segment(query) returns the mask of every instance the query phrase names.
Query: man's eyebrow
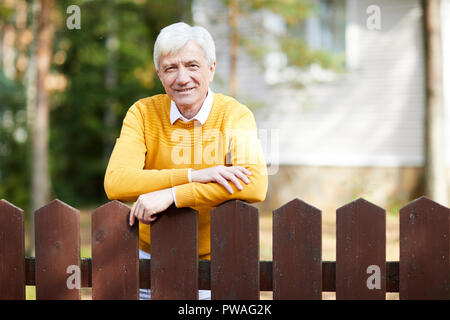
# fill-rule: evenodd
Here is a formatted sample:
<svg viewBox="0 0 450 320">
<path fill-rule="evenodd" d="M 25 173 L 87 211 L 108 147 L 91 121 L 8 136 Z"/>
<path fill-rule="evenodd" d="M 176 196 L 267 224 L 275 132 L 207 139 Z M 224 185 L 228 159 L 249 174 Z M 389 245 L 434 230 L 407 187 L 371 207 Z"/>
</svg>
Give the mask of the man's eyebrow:
<svg viewBox="0 0 450 320">
<path fill-rule="evenodd" d="M 171 66 L 176 66 L 176 63 L 163 63 L 162 66 L 163 70 L 164 69 Z"/>
<path fill-rule="evenodd" d="M 177 66 L 177 63 L 163 63 L 161 66 L 162 69 L 165 69 L 169 67 L 176 66 Z M 192 64 L 192 63 L 200 65 L 198 64 L 200 64 L 197 60 L 193 59 L 191 60 L 189 60 L 183 63 L 184 65 L 188 65 Z"/>
<path fill-rule="evenodd" d="M 195 59 L 191 60 L 190 59 L 187 63 L 186 61 L 186 65 L 192 64 L 193 63 L 198 64 L 200 63 L 196 60 Z"/>
</svg>

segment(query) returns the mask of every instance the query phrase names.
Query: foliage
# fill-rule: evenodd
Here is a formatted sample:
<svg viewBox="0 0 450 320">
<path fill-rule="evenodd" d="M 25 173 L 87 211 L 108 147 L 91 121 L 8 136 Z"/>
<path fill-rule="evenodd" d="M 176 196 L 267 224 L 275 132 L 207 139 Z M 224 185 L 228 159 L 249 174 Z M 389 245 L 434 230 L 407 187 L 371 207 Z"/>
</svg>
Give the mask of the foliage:
<svg viewBox="0 0 450 320">
<path fill-rule="evenodd" d="M 113 144 L 118 135 L 126 111 L 138 99 L 163 92 L 163 88 L 158 79 L 153 66 L 153 44 L 160 29 L 169 24 L 183 20 L 190 22 L 190 0 L 166 0 L 162 1 L 148 0 L 57 0 L 51 16 L 55 31 L 51 75 L 59 75 L 58 88 L 51 91 L 50 114 L 50 164 L 52 196 L 75 206 L 93 205 L 107 201 L 103 187 L 104 175 Z M 2 75 L 0 64 L 0 198 L 4 198 L 25 209 L 29 206 L 29 192 L 30 173 L 28 161 L 30 152 L 26 136 L 24 141 L 17 141 L 18 127 L 26 128 L 26 108 L 25 79 L 9 80 Z M 117 23 L 117 50 L 115 60 L 112 64 L 108 61 L 108 47 L 107 43 L 111 22 Z M 66 19 L 71 16 L 66 11 L 70 5 L 79 5 L 81 13 L 81 30 L 66 28 Z M 14 3 L 8 7 L 0 4 L 0 20 L 15 26 Z M 114 68 L 117 75 L 117 84 L 107 87 L 105 79 L 108 68 Z M 111 109 L 113 122 L 111 126 L 105 125 L 105 113 Z M 32 1 L 27 1 L 29 15 Z M 112 141 L 108 146 L 105 141 Z"/>
<path fill-rule="evenodd" d="M 158 79 L 153 64 L 153 44 L 160 29 L 166 25 L 187 17 L 185 13 L 189 2 L 177 0 L 153 1 L 117 1 L 113 10 L 114 16 L 110 16 L 109 0 L 79 1 L 82 17 L 81 30 L 71 30 L 61 27 L 55 36 L 55 51 L 65 50 L 67 57 L 62 65 L 55 69 L 66 75 L 69 81 L 65 92 L 54 97 L 51 115 L 51 173 L 54 193 L 59 198 L 76 205 L 83 205 L 107 201 L 103 187 L 104 174 L 111 149 L 105 150 L 104 143 L 109 139 L 113 141 L 118 137 L 123 117 L 130 106 L 139 99 L 163 92 L 163 88 Z M 105 84 L 105 75 L 108 67 L 107 44 L 109 19 L 116 19 L 118 44 L 116 61 L 113 66 L 117 73 L 117 84 L 109 89 Z M 116 123 L 109 129 L 104 122 L 107 103 L 113 103 L 110 108 Z M 75 1 L 61 1 L 61 11 Z"/>
<path fill-rule="evenodd" d="M 23 108 L 25 101 L 24 87 L 20 82 L 11 80 L 5 77 L 0 70 L 0 197 L 5 199 L 19 207 L 25 209 L 29 202 L 29 192 L 28 188 L 29 182 L 29 166 L 27 154 L 28 148 L 26 141 L 27 130 L 26 127 L 26 116 Z"/>
<path fill-rule="evenodd" d="M 51 74 L 61 75 L 66 85 L 59 80 L 60 89 L 51 91 L 50 134 L 50 171 L 53 196 L 74 206 L 93 205 L 107 201 L 103 187 L 104 174 L 112 147 L 107 142 L 114 142 L 118 135 L 126 111 L 138 99 L 163 92 L 163 88 L 158 79 L 153 64 L 153 44 L 160 29 L 169 24 L 182 20 L 190 22 L 191 0 L 114 0 L 57 0 L 52 15 L 55 32 Z M 29 151 L 26 124 L 25 78 L 10 80 L 3 76 L 0 69 L 0 198 L 5 198 L 26 209 L 29 202 Z M 296 26 L 315 10 L 314 1 L 304 0 L 238 0 L 240 12 L 245 15 L 264 8 L 281 15 L 289 26 Z M 327 67 L 335 64 L 334 58 L 324 52 L 310 50 L 300 39 L 281 38 L 282 48 L 291 64 L 303 66 L 318 60 Z M 81 12 L 81 29 L 70 30 L 66 27 L 67 9 L 71 5 L 79 5 Z M 109 60 L 111 47 L 107 43 L 112 23 L 116 24 L 117 49 L 114 62 Z M 15 13 L 11 8 L 0 3 L 0 17 L 2 21 L 14 25 Z M 242 44 L 262 58 L 265 51 L 270 49 L 242 38 Z M 117 75 L 117 83 L 107 87 L 105 78 L 110 67 Z M 106 112 L 111 112 L 112 125 L 106 125 Z M 30 14 L 32 1 L 26 1 Z"/>
<path fill-rule="evenodd" d="M 244 0 L 242 1 L 238 1 L 241 12 L 246 13 L 256 10 L 267 9 L 281 16 L 285 21 L 289 25 L 293 25 L 307 18 L 314 10 L 316 5 L 316 1 L 306 0 Z"/>
<path fill-rule="evenodd" d="M 235 0 L 239 9 L 239 13 L 245 17 L 259 10 L 268 10 L 280 16 L 286 24 L 286 32 L 278 37 L 281 51 L 286 55 L 289 66 L 294 66 L 302 68 L 306 68 L 314 63 L 319 65 L 326 69 L 331 69 L 337 71 L 342 71 L 345 63 L 343 54 L 333 52 L 323 49 L 313 49 L 308 46 L 301 30 L 306 19 L 314 15 L 320 15 L 322 10 L 320 1 L 304 0 Z M 254 57 L 259 61 L 263 61 L 265 54 L 271 51 L 270 46 L 265 45 L 260 36 L 255 36 L 258 32 L 251 35 L 241 34 L 240 44 Z M 328 5 L 336 6 L 339 1 L 333 0 Z M 230 5 L 232 0 L 224 0 L 225 4 Z M 330 17 L 321 17 L 325 19 Z"/>
<path fill-rule="evenodd" d="M 3 20 L 8 20 L 12 18 L 14 14 L 14 10 L 11 8 L 7 6 L 6 6 L 2 3 L 0 3 L 0 18 Z"/>
<path fill-rule="evenodd" d="M 344 65 L 344 59 L 343 55 L 332 53 L 322 49 L 310 49 L 303 39 L 287 36 L 281 37 L 281 48 L 286 55 L 288 60 L 288 64 L 304 68 L 316 63 L 327 69 L 331 69 L 341 71 Z"/>
</svg>

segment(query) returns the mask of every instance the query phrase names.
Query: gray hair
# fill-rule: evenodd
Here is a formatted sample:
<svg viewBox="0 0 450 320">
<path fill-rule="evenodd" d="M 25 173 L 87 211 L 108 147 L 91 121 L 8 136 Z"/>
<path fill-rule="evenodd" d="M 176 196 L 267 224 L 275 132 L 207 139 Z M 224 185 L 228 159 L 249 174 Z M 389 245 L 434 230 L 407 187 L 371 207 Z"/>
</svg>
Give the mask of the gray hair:
<svg viewBox="0 0 450 320">
<path fill-rule="evenodd" d="M 178 22 L 165 27 L 160 32 L 155 43 L 153 57 L 156 70 L 159 70 L 159 60 L 160 56 L 177 52 L 186 45 L 187 42 L 191 40 L 195 41 L 203 50 L 208 66 L 210 66 L 216 61 L 215 46 L 214 41 L 210 33 L 204 28 L 200 26 L 191 26 L 183 22 Z"/>
</svg>

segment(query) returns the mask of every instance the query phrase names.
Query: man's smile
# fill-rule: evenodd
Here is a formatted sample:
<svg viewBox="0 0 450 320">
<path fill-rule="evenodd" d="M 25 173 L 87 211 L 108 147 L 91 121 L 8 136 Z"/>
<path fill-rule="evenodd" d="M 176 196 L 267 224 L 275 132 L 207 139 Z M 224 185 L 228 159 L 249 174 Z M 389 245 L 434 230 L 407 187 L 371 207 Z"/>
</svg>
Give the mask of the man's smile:
<svg viewBox="0 0 450 320">
<path fill-rule="evenodd" d="M 196 88 L 194 87 L 190 88 L 180 89 L 175 89 L 176 92 L 181 93 L 189 93 L 191 92 Z"/>
</svg>

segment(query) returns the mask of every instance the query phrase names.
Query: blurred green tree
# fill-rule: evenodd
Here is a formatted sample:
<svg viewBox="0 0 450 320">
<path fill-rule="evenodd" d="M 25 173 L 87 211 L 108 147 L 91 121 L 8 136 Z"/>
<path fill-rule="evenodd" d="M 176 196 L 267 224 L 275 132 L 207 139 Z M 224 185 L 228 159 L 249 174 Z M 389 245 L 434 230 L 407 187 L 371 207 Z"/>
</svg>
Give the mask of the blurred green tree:
<svg viewBox="0 0 450 320">
<path fill-rule="evenodd" d="M 25 68 L 20 62 L 25 54 L 25 41 L 21 41 L 26 22 L 26 7 L 22 1 L 10 2 L 0 1 L 0 197 L 22 208 L 26 208 L 30 199 L 28 190 L 29 180 L 29 162 L 27 138 L 28 134 L 26 113 L 24 108 L 25 104 L 25 88 L 22 82 Z"/>
<path fill-rule="evenodd" d="M 20 81 L 8 79 L 0 70 L 0 199 L 3 198 L 16 205 L 22 208 L 26 208 L 30 200 L 29 191 L 29 163 L 27 137 L 27 133 L 26 114 L 23 108 L 25 104 L 25 91 L 23 86 Z"/>
<path fill-rule="evenodd" d="M 67 88 L 62 92 L 53 95 L 51 118 L 51 171 L 53 190 L 56 197 L 75 205 L 90 205 L 107 201 L 103 187 L 104 174 L 109 156 L 120 129 L 122 120 L 130 105 L 141 98 L 164 92 L 163 88 L 158 79 L 153 64 L 153 44 L 160 29 L 167 25 L 181 20 L 190 21 L 190 1 L 182 0 L 149 1 L 137 0 L 119 0 L 79 1 L 65 0 L 59 2 L 60 12 L 65 12 L 66 7 L 73 4 L 79 5 L 81 12 L 81 30 L 70 30 L 64 27 L 65 19 L 55 34 L 55 55 L 59 60 L 55 61 L 55 69 L 67 77 Z"/>
<path fill-rule="evenodd" d="M 103 178 L 109 156 L 120 129 L 122 120 L 129 107 L 138 99 L 165 91 L 157 78 L 153 63 L 153 44 L 160 29 L 169 24 L 182 20 L 191 22 L 191 0 L 57 0 L 52 10 L 51 21 L 54 26 L 53 49 L 51 55 L 51 69 L 45 81 L 45 88 L 50 92 L 49 162 L 51 181 L 51 197 L 58 198 L 74 206 L 94 205 L 107 201 L 103 188 Z M 37 35 L 33 33 L 33 1 L 18 0 L 10 2 L 0 1 L 0 39 L 15 39 L 9 43 L 4 40 L 0 46 L 0 122 L 0 198 L 4 198 L 29 212 L 31 173 L 30 135 L 27 126 L 27 90 L 29 86 L 25 72 L 26 66 L 32 64 L 32 39 Z M 81 14 L 81 29 L 68 29 L 65 21 L 72 15 L 66 11 L 71 4 L 79 6 Z"/>
</svg>

